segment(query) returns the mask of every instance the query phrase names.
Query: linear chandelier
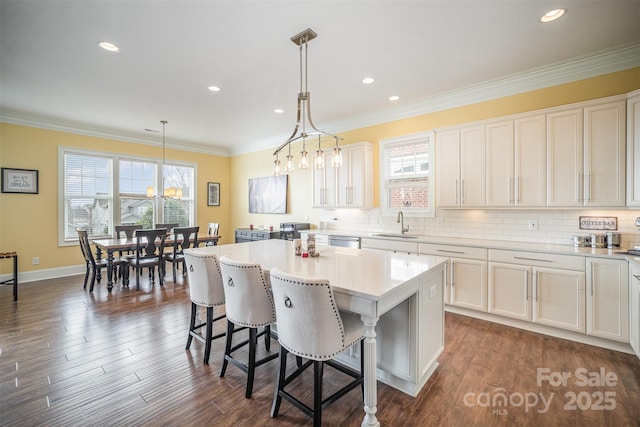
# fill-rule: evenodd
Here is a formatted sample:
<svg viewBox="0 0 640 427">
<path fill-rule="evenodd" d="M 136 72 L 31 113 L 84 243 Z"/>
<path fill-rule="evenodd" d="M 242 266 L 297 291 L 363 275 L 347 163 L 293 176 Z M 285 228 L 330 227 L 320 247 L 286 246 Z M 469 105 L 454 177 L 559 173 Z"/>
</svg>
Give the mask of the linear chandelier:
<svg viewBox="0 0 640 427">
<path fill-rule="evenodd" d="M 286 157 L 285 169 L 285 173 L 291 173 L 294 169 L 293 157 L 291 154 L 291 144 L 297 140 L 302 139 L 302 148 L 299 167 L 306 170 L 309 166 L 308 154 L 306 150 L 306 146 L 307 138 L 318 136 L 318 148 L 315 153 L 315 159 L 314 164 L 316 169 L 322 169 L 324 166 L 324 154 L 321 148 L 321 139 L 324 135 L 335 139 L 335 146 L 333 150 L 332 166 L 338 169 L 342 164 L 342 156 L 338 141 L 343 139 L 337 136 L 317 129 L 313 123 L 311 117 L 311 106 L 310 93 L 307 88 L 308 74 L 308 63 L 307 58 L 308 42 L 317 37 L 317 33 L 309 28 L 304 31 L 292 37 L 290 40 L 299 46 L 300 54 L 300 90 L 297 100 L 297 118 L 294 130 L 290 137 L 283 144 L 277 148 L 273 154 L 275 156 L 274 167 L 274 175 L 278 176 L 281 172 L 280 167 L 280 162 L 278 155 L 284 148 L 288 148 L 288 153 Z M 311 130 L 307 132 L 307 122 Z"/>
<path fill-rule="evenodd" d="M 165 180 L 164 176 L 165 154 L 165 126 L 168 122 L 164 120 L 159 121 L 162 125 L 162 146 L 163 150 L 162 159 L 162 167 L 163 180 L 163 194 L 160 196 L 156 196 L 154 193 L 154 186 L 148 186 L 146 193 L 147 197 L 151 199 L 157 198 L 168 199 L 181 199 L 182 195 L 182 189 L 178 187 L 171 187 L 165 188 L 164 185 Z"/>
</svg>

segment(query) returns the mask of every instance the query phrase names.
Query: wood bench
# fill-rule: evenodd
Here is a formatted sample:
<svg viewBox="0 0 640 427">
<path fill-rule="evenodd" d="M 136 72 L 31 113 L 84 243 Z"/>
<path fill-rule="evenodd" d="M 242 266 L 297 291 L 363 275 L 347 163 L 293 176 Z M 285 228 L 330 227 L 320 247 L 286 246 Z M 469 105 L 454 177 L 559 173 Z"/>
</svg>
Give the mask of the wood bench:
<svg viewBox="0 0 640 427">
<path fill-rule="evenodd" d="M 16 252 L 0 252 L 0 259 L 11 258 L 13 259 L 13 277 L 4 281 L 0 282 L 0 284 L 6 284 L 13 281 L 13 291 L 14 301 L 17 301 L 18 295 L 18 256 Z"/>
</svg>

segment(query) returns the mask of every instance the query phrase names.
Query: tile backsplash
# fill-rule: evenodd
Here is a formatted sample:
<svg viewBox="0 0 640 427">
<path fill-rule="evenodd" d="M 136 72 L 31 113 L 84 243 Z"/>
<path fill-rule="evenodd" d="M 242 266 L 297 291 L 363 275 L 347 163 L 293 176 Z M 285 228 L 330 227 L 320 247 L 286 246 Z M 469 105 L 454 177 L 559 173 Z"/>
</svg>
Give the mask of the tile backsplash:
<svg viewBox="0 0 640 427">
<path fill-rule="evenodd" d="M 564 210 L 560 211 L 464 210 L 437 210 L 436 218 L 413 217 L 405 213 L 404 223 L 409 225 L 409 233 L 423 235 L 444 236 L 494 240 L 500 240 L 572 245 L 572 235 L 582 235 L 587 236 L 592 233 L 603 233 L 605 231 L 579 230 L 579 216 L 617 217 L 618 230 L 621 234 L 621 246 L 625 248 L 640 244 L 640 231 L 634 224 L 636 218 L 640 216 L 640 210 L 624 210 Z M 345 230 L 355 230 L 363 232 L 390 232 L 395 233 L 400 231 L 400 225 L 396 223 L 396 216 L 382 216 L 380 209 L 361 210 L 353 209 L 321 210 L 319 220 L 325 223 L 326 229 Z M 538 230 L 534 231 L 529 230 L 530 221 L 536 222 Z"/>
</svg>

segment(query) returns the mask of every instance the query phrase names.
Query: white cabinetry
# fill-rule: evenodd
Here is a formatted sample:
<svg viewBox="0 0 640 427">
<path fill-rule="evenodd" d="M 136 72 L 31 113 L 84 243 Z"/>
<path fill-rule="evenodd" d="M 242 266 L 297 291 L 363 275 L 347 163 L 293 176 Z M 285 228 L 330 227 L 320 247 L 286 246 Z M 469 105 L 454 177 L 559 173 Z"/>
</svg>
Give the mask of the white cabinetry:
<svg viewBox="0 0 640 427">
<path fill-rule="evenodd" d="M 439 207 L 477 207 L 485 205 L 485 125 L 475 125 L 442 131 L 436 135 L 436 160 L 438 165 L 436 169 L 437 179 L 437 203 Z"/>
<path fill-rule="evenodd" d="M 418 253 L 418 243 L 414 241 L 415 242 L 392 240 L 385 239 L 365 238 L 361 238 L 361 249 L 374 249 L 391 251 L 401 253 L 405 253 L 409 254 L 414 253 Z"/>
<path fill-rule="evenodd" d="M 419 243 L 419 253 L 446 257 L 450 256 L 446 283 L 449 287 L 449 301 L 445 296 L 445 302 L 458 306 L 483 312 L 487 312 L 487 249 L 481 248 Z"/>
<path fill-rule="evenodd" d="M 584 333 L 585 329 L 585 287 L 584 258 L 579 256 L 551 255 L 543 253 L 536 253 L 499 250 L 489 250 L 489 301 L 488 305 L 490 313 Z"/>
<path fill-rule="evenodd" d="M 629 272 L 629 301 L 630 323 L 630 344 L 636 355 L 640 358 L 640 262 L 637 263 L 631 262 Z"/>
<path fill-rule="evenodd" d="M 617 101 L 591 105 L 583 108 L 576 108 L 547 114 L 547 202 L 549 206 L 567 207 L 576 206 L 625 206 L 625 144 L 624 140 L 625 106 L 624 101 Z"/>
<path fill-rule="evenodd" d="M 537 206 L 546 206 L 546 152 L 545 115 L 537 115 L 530 117 L 524 117 L 519 119 L 486 124 L 486 206 L 490 207 Z"/>
<path fill-rule="evenodd" d="M 313 192 L 312 203 L 314 207 L 333 208 L 331 207 L 364 208 L 373 207 L 373 149 L 371 144 L 365 142 L 342 146 L 343 165 L 339 168 L 334 168 L 331 164 L 333 152 L 328 150 L 324 154 L 324 169 L 314 169 L 312 182 Z M 315 153 L 313 158 L 315 166 L 316 157 Z"/>
<path fill-rule="evenodd" d="M 627 102 L 627 205 L 630 207 L 640 207 L 640 90 L 632 93 Z"/>
<path fill-rule="evenodd" d="M 624 342 L 629 342 L 629 290 L 628 261 L 622 260 L 596 258 L 586 258 L 587 272 L 587 334 Z"/>
</svg>

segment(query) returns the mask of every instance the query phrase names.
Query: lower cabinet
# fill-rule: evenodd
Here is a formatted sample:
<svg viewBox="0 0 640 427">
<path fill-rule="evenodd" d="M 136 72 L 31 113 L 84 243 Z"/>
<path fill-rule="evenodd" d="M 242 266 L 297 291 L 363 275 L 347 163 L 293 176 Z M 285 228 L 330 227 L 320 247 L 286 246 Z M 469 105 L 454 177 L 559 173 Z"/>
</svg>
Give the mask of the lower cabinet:
<svg viewBox="0 0 640 427">
<path fill-rule="evenodd" d="M 542 268 L 533 268 L 533 311 L 532 322 L 583 333 L 585 332 L 585 273 L 577 271 Z"/>
<path fill-rule="evenodd" d="M 488 297 L 488 312 L 494 314 L 528 321 L 532 321 L 531 280 L 532 267 L 528 266 L 490 262 L 488 276 L 489 280 Z"/>
<path fill-rule="evenodd" d="M 629 301 L 630 323 L 630 344 L 636 355 L 640 358 L 640 263 L 634 263 L 630 263 L 629 276 Z"/>
<path fill-rule="evenodd" d="M 587 282 L 587 334 L 613 340 L 624 342 L 629 342 L 629 285 L 628 262 L 623 260 L 596 258 L 586 258 Z"/>
<path fill-rule="evenodd" d="M 480 311 L 487 312 L 487 261 L 452 258 L 450 260 L 450 287 L 451 291 L 450 304 Z"/>
</svg>

